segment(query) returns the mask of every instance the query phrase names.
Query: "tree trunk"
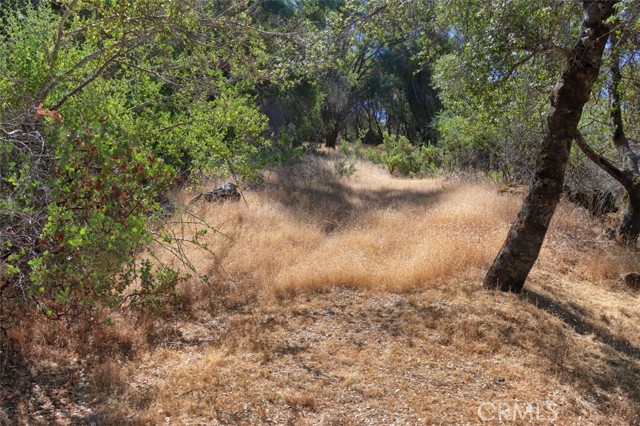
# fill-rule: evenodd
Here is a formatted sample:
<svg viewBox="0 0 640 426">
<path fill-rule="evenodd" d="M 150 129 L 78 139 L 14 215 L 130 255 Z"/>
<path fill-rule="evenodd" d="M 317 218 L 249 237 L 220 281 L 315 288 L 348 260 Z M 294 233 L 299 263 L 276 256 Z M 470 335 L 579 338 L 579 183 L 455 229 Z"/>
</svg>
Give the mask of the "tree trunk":
<svg viewBox="0 0 640 426">
<path fill-rule="evenodd" d="M 618 238 L 623 242 L 629 244 L 635 244 L 640 234 L 640 177 L 627 170 L 621 170 L 604 157 L 597 153 L 587 144 L 582 135 L 578 133 L 576 140 L 578 146 L 587 157 L 621 184 L 625 188 L 628 198 L 628 203 L 620 225 L 618 229 Z"/>
<path fill-rule="evenodd" d="M 333 127 L 326 133 L 325 138 L 325 147 L 332 148 L 336 148 L 337 143 L 339 135 L 339 126 L 336 124 L 335 126 L 331 126 Z"/>
<path fill-rule="evenodd" d="M 621 184 L 625 189 L 627 193 L 628 201 L 622 220 L 617 231 L 617 236 L 620 241 L 626 244 L 636 244 L 637 240 L 640 235 L 640 178 L 627 170 L 621 170 L 604 157 L 595 152 L 584 140 L 581 134 L 575 139 L 579 147 L 586 156 Z"/>
<path fill-rule="evenodd" d="M 382 128 L 381 129 L 380 124 L 378 119 L 374 114 L 374 119 L 376 126 L 379 139 L 380 140 L 384 140 L 384 136 Z"/>
<path fill-rule="evenodd" d="M 619 85 L 622 79 L 622 75 L 620 67 L 620 54 L 617 50 L 614 55 L 611 71 L 612 74 L 610 92 L 612 102 L 611 109 L 611 116 L 614 132 L 612 141 L 620 157 L 623 173 L 627 180 L 623 185 L 627 193 L 628 201 L 622 220 L 617 231 L 617 238 L 625 244 L 635 245 L 640 235 L 640 173 L 638 169 L 638 158 L 631 148 L 625 134 L 622 113 Z M 612 49 L 616 49 L 617 37 L 612 36 Z"/>
<path fill-rule="evenodd" d="M 576 137 L 578 124 L 584 107 L 589 98 L 592 86 L 599 73 L 603 53 L 609 34 L 609 28 L 605 22 L 611 15 L 615 1 L 602 1 L 583 0 L 584 15 L 581 34 L 568 59 L 562 76 L 552 92 L 551 107 L 547 119 L 547 127 L 536 163 L 535 174 L 527 196 L 515 222 L 512 226 L 505 242 L 485 278 L 484 287 L 505 291 L 520 292 L 531 269 L 536 261 L 550 222 L 561 196 L 564 178 L 572 140 Z"/>
<path fill-rule="evenodd" d="M 637 176 L 633 178 L 634 184 L 631 190 L 627 189 L 628 202 L 620 224 L 617 231 L 618 239 L 625 244 L 632 246 L 636 246 L 640 232 L 640 180 Z"/>
<path fill-rule="evenodd" d="M 333 115 L 331 126 L 325 134 L 325 147 L 332 148 L 336 148 L 339 137 L 340 132 L 342 128 L 347 117 L 347 113 L 339 112 Z"/>
</svg>

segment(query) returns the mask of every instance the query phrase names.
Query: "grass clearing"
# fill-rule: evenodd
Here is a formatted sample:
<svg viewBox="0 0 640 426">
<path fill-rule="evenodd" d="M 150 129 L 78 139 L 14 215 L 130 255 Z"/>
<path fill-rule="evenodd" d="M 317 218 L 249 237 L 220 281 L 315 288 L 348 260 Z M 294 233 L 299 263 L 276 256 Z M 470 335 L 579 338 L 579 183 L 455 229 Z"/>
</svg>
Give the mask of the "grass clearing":
<svg viewBox="0 0 640 426">
<path fill-rule="evenodd" d="M 625 287 L 618 276 L 637 269 L 639 255 L 622 250 L 600 236 L 603 226 L 574 206 L 562 203 L 523 296 L 487 292 L 481 288 L 482 276 L 498 251 L 522 201 L 519 195 L 501 194 L 493 185 L 441 179 L 399 179 L 368 163 L 360 163 L 353 178 L 338 179 L 324 159 L 310 159 L 298 165 L 267 173 L 263 190 L 245 192 L 246 203 L 196 204 L 193 212 L 222 232 L 204 236 L 211 252 L 186 247 L 196 266 L 210 276 L 209 286 L 193 280 L 182 285 L 183 300 L 158 318 L 113 316 L 114 326 L 74 333 L 52 332 L 48 325 L 33 321 L 14 336 L 26 366 L 5 371 L 2 406 L 0 417 L 15 419 L 17 424 L 184 425 L 383 425 L 523 424 L 602 425 L 637 424 L 640 420 L 640 333 L 636 327 L 640 312 L 638 293 Z M 186 204 L 193 194 L 181 193 L 174 196 Z M 185 237 L 196 228 L 185 226 Z M 165 262 L 178 262 L 165 253 Z"/>
</svg>

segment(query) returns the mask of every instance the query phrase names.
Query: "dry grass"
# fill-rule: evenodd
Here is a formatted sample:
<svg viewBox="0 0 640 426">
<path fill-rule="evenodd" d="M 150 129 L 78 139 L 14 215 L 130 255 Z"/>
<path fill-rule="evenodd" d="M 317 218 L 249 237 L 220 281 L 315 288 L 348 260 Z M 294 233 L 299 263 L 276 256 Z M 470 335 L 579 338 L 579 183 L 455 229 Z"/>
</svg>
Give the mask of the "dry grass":
<svg viewBox="0 0 640 426">
<path fill-rule="evenodd" d="M 213 234 L 205 241 L 215 255 L 193 249 L 189 256 L 197 260 L 197 267 L 228 281 L 225 285 L 251 286 L 263 297 L 278 296 L 308 291 L 325 291 L 337 286 L 378 291 L 407 291 L 429 288 L 452 277 L 473 279 L 492 260 L 504 237 L 506 226 L 517 211 L 518 203 L 511 197 L 499 194 L 488 186 L 466 186 L 447 182 L 441 179 L 419 180 L 390 178 L 371 164 L 360 164 L 358 174 L 350 180 L 337 181 L 324 163 L 311 160 L 304 171 L 273 173 L 267 176 L 265 191 L 245 193 L 248 206 L 232 204 L 214 207 L 205 203 L 196 207 L 196 213 L 209 223 L 219 224 L 219 229 L 228 239 Z M 313 180 L 305 176 L 317 176 Z"/>
<path fill-rule="evenodd" d="M 393 178 L 371 164 L 360 164 L 353 179 L 337 179 L 325 161 L 311 160 L 301 165 L 267 173 L 263 190 L 245 192 L 247 204 L 195 204 L 194 213 L 221 231 L 204 237 L 210 251 L 186 246 L 196 267 L 210 276 L 209 286 L 193 280 L 182 285 L 183 302 L 167 310 L 165 319 L 113 317 L 117 326 L 84 331 L 80 336 L 57 334 L 57 343 L 40 323 L 14 337 L 28 358 L 40 361 L 32 365 L 33 374 L 53 373 L 37 390 L 35 375 L 24 377 L 25 396 L 11 399 L 11 410 L 0 409 L 0 425 L 11 415 L 26 424 L 70 424 L 68 420 L 105 425 L 384 425 L 521 424 L 610 425 L 637 424 L 640 420 L 640 344 L 638 295 L 619 280 L 619 275 L 637 269 L 638 255 L 618 248 L 600 236 L 603 226 L 572 206 L 562 203 L 523 296 L 486 292 L 480 285 L 483 273 L 495 256 L 519 207 L 521 195 L 502 194 L 492 185 L 436 179 L 416 180 Z M 198 228 L 187 226 L 173 229 L 188 236 Z M 186 203 L 193 194 L 179 193 L 176 198 Z M 179 263 L 167 254 L 163 261 Z M 478 410 L 488 418 L 484 424 Z"/>
</svg>

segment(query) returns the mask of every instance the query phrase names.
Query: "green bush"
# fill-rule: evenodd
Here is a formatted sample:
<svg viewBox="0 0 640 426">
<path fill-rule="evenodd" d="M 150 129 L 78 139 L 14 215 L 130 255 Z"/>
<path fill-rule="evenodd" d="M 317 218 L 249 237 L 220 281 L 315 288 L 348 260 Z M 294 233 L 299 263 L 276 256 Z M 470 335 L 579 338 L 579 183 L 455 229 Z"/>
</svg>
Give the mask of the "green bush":
<svg viewBox="0 0 640 426">
<path fill-rule="evenodd" d="M 385 132 L 383 142 L 378 150 L 370 150 L 366 152 L 366 157 L 373 162 L 385 165 L 390 173 L 406 176 L 411 176 L 433 172 L 447 164 L 448 160 L 448 154 L 439 148 L 434 146 L 428 146 L 414 147 L 406 137 L 402 135 L 392 135 Z"/>
<path fill-rule="evenodd" d="M 347 139 L 342 139 L 340 147 L 340 156 L 334 162 L 334 168 L 337 174 L 342 177 L 351 177 L 356 171 L 356 162 L 361 154 L 362 142 L 359 138 L 354 144 L 353 149 L 351 147 Z"/>
<path fill-rule="evenodd" d="M 39 252 L 26 261 L 22 257 L 28 253 L 12 253 L 7 264 L 9 277 L 28 274 L 30 283 L 29 296 L 38 302 L 38 307 L 50 314 L 57 314 L 73 308 L 110 307 L 118 306 L 126 299 L 136 304 L 156 304 L 175 295 L 175 286 L 179 277 L 176 272 L 164 268 L 153 274 L 153 265 L 147 260 L 137 261 L 140 250 L 151 243 L 151 235 L 147 226 L 149 219 L 161 211 L 155 197 L 167 189 L 175 176 L 172 170 L 162 161 L 127 135 L 114 132 L 110 125 L 102 121 L 90 129 L 72 130 L 64 126 L 53 128 L 47 142 L 55 150 L 56 162 L 49 177 L 46 212 L 47 216 L 38 241 Z M 138 284 L 135 290 L 131 289 L 134 282 Z M 21 269 L 26 265 L 30 268 L 26 271 Z"/>
<path fill-rule="evenodd" d="M 181 41 L 170 32 L 139 28 L 134 17 L 166 10 L 166 3 L 156 0 L 133 6 L 125 2 L 96 2 L 84 5 L 88 13 L 71 13 L 65 21 L 48 0 L 16 10 L 0 6 L 0 166 L 0 327 L 7 317 L 8 308 L 34 304 L 52 315 L 126 304 L 154 306 L 175 295 L 175 284 L 181 277 L 172 270 L 153 265 L 143 251 L 151 245 L 152 234 L 171 248 L 179 242 L 150 228 L 161 209 L 156 200 L 176 179 L 177 172 L 195 179 L 200 172 L 250 175 L 275 156 L 265 135 L 268 120 L 258 110 L 251 79 L 247 75 L 261 63 L 243 60 L 232 71 L 222 72 L 220 61 L 226 49 L 236 49 L 236 44 L 215 50 L 195 42 L 197 33 Z M 195 27 L 197 16 L 177 6 L 175 18 Z M 59 105 L 59 111 L 50 111 L 44 106 Z M 257 44 L 251 54 L 257 57 L 261 54 Z M 162 19 L 147 23 L 164 27 Z M 239 12 L 233 19 L 245 20 Z"/>
</svg>

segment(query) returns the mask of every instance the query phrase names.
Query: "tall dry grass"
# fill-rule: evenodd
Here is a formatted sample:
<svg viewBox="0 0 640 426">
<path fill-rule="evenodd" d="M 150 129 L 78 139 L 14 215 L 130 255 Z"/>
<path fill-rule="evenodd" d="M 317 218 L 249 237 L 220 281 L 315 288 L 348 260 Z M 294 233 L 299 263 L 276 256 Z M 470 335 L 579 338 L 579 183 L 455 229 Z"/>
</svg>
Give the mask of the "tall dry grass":
<svg viewBox="0 0 640 426">
<path fill-rule="evenodd" d="M 499 194 L 490 184 L 469 186 L 440 179 L 417 180 L 390 177 L 371 164 L 361 163 L 355 176 L 350 179 L 339 179 L 331 173 L 331 164 L 312 158 L 299 167 L 267 173 L 263 191 L 244 192 L 246 203 L 195 205 L 194 213 L 217 228 L 220 233 L 211 233 L 205 240 L 211 254 L 192 246 L 186 254 L 195 261 L 195 266 L 226 287 L 254 288 L 262 296 L 279 296 L 308 291 L 324 291 L 336 286 L 383 291 L 404 291 L 428 288 L 452 278 L 473 279 L 492 261 L 519 206 L 519 200 L 512 196 Z M 185 233 L 193 233 L 196 228 L 190 227 Z"/>
</svg>

